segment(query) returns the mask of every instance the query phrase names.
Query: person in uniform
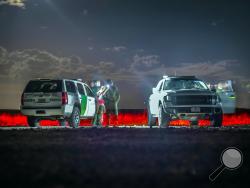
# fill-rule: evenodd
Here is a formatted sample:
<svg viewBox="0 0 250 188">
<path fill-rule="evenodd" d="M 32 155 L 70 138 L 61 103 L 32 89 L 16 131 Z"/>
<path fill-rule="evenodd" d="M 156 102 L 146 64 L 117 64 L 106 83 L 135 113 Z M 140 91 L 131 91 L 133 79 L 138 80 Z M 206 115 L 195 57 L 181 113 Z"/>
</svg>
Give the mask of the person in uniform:
<svg viewBox="0 0 250 188">
<path fill-rule="evenodd" d="M 92 123 L 93 127 L 102 127 L 103 121 L 103 116 L 106 110 L 105 109 L 105 103 L 104 96 L 109 89 L 110 88 L 106 85 L 102 85 L 101 82 L 102 81 L 96 80 L 91 84 L 92 89 L 95 94 L 97 103 L 96 106 L 96 112 Z"/>
<path fill-rule="evenodd" d="M 96 112 L 94 118 L 92 122 L 93 127 L 97 127 L 102 126 L 103 116 L 104 110 L 105 112 L 104 100 L 100 98 L 100 96 L 98 94 L 99 90 L 100 92 L 101 86 L 101 81 L 99 80 L 93 80 L 90 84 L 90 86 L 92 90 L 95 95 L 96 101 L 97 101 L 96 104 Z"/>
<path fill-rule="evenodd" d="M 111 79 L 107 79 L 109 80 L 106 80 L 106 86 L 109 88 L 105 94 L 104 97 L 105 104 L 107 117 L 108 119 L 108 125 L 110 125 L 111 115 L 114 115 L 115 117 L 115 124 L 119 123 L 118 122 L 118 104 L 120 100 L 120 95 L 118 89 L 116 85 L 114 85 L 113 81 Z"/>
<path fill-rule="evenodd" d="M 97 93 L 101 87 L 101 81 L 99 80 L 93 80 L 90 84 L 90 86 L 94 94 L 96 95 Z"/>
</svg>

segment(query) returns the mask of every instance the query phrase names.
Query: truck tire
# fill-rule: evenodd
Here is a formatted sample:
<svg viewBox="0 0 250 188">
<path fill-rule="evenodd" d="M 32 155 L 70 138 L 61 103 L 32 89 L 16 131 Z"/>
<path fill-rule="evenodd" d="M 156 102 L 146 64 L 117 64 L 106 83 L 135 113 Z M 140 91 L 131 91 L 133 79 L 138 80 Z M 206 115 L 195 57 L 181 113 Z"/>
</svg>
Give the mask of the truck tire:
<svg viewBox="0 0 250 188">
<path fill-rule="evenodd" d="M 147 108 L 147 112 L 148 126 L 151 128 L 156 125 L 156 117 L 153 117 L 150 111 L 150 107 L 148 103 Z"/>
<path fill-rule="evenodd" d="M 216 127 L 221 127 L 222 126 L 223 118 L 223 114 L 221 113 L 217 113 L 219 114 L 214 114 L 213 122 L 213 126 Z"/>
<path fill-rule="evenodd" d="M 159 128 L 167 128 L 165 127 L 169 126 L 170 120 L 170 118 L 168 114 L 164 112 L 164 110 L 162 104 L 159 105 L 159 109 L 158 122 Z"/>
<path fill-rule="evenodd" d="M 72 113 L 69 119 L 69 123 L 70 127 L 74 128 L 78 128 L 80 124 L 80 112 L 79 108 L 75 106 L 73 109 Z"/>
<path fill-rule="evenodd" d="M 38 119 L 35 117 L 29 116 L 28 115 L 27 120 L 29 127 L 38 127 L 39 123 L 38 125 Z"/>
</svg>

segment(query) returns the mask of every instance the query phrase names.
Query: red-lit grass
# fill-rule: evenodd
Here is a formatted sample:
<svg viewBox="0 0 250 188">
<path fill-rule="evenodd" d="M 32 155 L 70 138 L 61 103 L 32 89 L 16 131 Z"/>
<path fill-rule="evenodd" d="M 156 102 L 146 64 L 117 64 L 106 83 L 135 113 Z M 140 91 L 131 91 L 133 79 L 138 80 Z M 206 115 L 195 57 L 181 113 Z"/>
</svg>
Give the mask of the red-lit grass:
<svg viewBox="0 0 250 188">
<path fill-rule="evenodd" d="M 120 113 L 118 119 L 116 120 L 115 116 L 111 114 L 110 121 L 110 125 L 115 126 L 122 126 L 120 125 L 126 126 L 147 125 L 147 116 L 146 112 L 141 112 L 143 113 Z M 27 126 L 27 117 L 19 113 L 16 114 L 2 113 L 0 115 L 0 126 Z M 223 117 L 223 126 L 244 125 L 250 125 L 250 114 L 246 113 L 237 113 L 239 114 L 225 115 Z M 174 120 L 169 124 L 172 126 L 190 126 L 190 122 L 186 120 Z M 57 126 L 59 125 L 58 121 L 44 120 L 40 121 L 40 126 Z M 198 123 L 199 126 L 208 126 L 210 125 L 210 121 L 208 120 L 199 120 Z M 81 126 L 91 126 L 91 120 L 81 120 Z M 108 124 L 107 115 L 105 113 L 104 118 L 103 126 L 107 126 Z"/>
<path fill-rule="evenodd" d="M 250 125 L 250 114 L 246 113 L 242 113 L 240 114 L 230 114 L 230 115 L 228 114 L 223 116 L 223 125 L 225 126 L 240 125 Z"/>
</svg>

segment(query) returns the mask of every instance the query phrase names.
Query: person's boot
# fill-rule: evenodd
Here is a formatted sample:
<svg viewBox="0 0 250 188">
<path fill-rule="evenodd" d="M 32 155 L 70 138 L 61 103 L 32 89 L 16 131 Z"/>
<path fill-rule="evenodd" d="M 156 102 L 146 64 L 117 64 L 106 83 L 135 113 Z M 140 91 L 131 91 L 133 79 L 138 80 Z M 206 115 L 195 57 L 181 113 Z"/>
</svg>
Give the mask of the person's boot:
<svg viewBox="0 0 250 188">
<path fill-rule="evenodd" d="M 119 125 L 118 116 L 119 115 L 115 115 L 114 122 L 114 123 L 117 127 Z"/>
<path fill-rule="evenodd" d="M 96 113 L 92 122 L 92 126 L 93 128 L 97 127 L 97 115 Z"/>
<path fill-rule="evenodd" d="M 110 114 L 107 115 L 108 121 L 108 126 L 110 126 L 110 117 L 111 119 Z"/>
</svg>

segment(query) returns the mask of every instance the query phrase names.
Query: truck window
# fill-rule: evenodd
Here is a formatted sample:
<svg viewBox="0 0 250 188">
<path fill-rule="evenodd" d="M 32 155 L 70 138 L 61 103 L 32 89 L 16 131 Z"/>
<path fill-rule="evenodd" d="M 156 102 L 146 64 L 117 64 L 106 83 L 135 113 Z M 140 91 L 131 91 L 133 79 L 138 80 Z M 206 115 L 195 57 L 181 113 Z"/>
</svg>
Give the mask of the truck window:
<svg viewBox="0 0 250 188">
<path fill-rule="evenodd" d="M 79 83 L 77 83 L 78 90 L 81 95 L 86 95 L 85 91 L 84 90 L 83 85 Z"/>
<path fill-rule="evenodd" d="M 77 93 L 76 92 L 76 88 L 74 82 L 70 81 L 66 81 L 65 84 L 66 84 L 66 88 L 67 92 Z"/>
<path fill-rule="evenodd" d="M 161 91 L 162 90 L 163 82 L 162 82 L 160 86 L 159 91 Z"/>
<path fill-rule="evenodd" d="M 94 93 L 91 91 L 89 87 L 85 85 L 86 93 L 87 91 L 87 96 L 94 97 L 95 97 Z"/>
<path fill-rule="evenodd" d="M 60 80 L 33 80 L 35 81 L 30 81 L 27 85 L 25 89 L 25 92 L 61 92 L 62 90 L 62 81 Z"/>
</svg>

